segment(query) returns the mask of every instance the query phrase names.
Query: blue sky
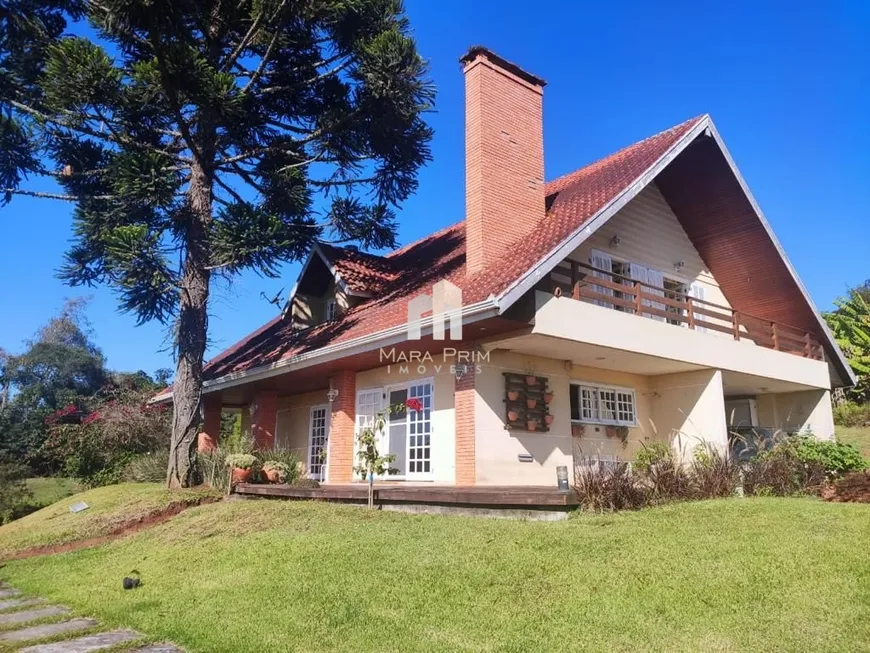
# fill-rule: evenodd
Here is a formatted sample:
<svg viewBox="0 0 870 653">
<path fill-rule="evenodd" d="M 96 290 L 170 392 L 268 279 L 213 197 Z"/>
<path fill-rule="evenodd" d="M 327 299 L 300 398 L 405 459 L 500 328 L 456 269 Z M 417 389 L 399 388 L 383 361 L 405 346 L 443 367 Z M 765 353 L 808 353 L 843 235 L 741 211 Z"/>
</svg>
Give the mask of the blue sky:
<svg viewBox="0 0 870 653">
<path fill-rule="evenodd" d="M 471 44 L 483 44 L 548 81 L 544 102 L 546 175 L 549 180 L 700 113 L 710 113 L 753 192 L 818 306 L 824 310 L 848 287 L 870 278 L 870 258 L 867 247 L 870 183 L 870 2 L 745 2 L 606 2 L 407 0 L 407 7 L 421 53 L 428 59 L 438 92 L 436 112 L 428 118 L 435 130 L 433 161 L 420 175 L 420 190 L 400 210 L 400 242 L 405 243 L 464 217 L 463 80 L 457 60 Z M 2 234 L 0 347 L 14 351 L 57 311 L 65 297 L 93 294 L 89 312 L 97 341 L 112 368 L 128 370 L 173 367 L 164 327 L 155 323 L 137 327 L 135 317 L 117 313 L 114 295 L 106 289 L 88 290 L 67 288 L 54 277 L 72 233 L 69 206 L 44 200 L 17 198 L 0 212 Z M 285 265 L 281 279 L 264 279 L 249 273 L 213 291 L 209 357 L 269 320 L 277 309 L 259 297 L 291 288 L 300 267 L 297 263 Z"/>
</svg>

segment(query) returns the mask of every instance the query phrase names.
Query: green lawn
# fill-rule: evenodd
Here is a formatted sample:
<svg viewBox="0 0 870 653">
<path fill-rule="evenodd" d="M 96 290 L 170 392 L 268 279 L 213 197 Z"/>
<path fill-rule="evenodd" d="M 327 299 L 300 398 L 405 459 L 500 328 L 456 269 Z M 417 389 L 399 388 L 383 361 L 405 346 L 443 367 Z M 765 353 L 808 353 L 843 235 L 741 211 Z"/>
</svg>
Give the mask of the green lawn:
<svg viewBox="0 0 870 653">
<path fill-rule="evenodd" d="M 858 447 L 861 451 L 865 458 L 870 459 L 870 427 L 848 427 L 836 426 L 836 434 L 838 441 L 845 443 L 851 443 Z"/>
<path fill-rule="evenodd" d="M 173 640 L 191 652 L 317 651 L 359 653 L 367 651 L 870 651 L 870 505 L 824 503 L 818 500 L 769 498 L 696 502 L 636 512 L 600 516 L 582 515 L 556 524 L 369 512 L 357 507 L 307 502 L 257 501 L 224 502 L 190 509 L 167 523 L 96 549 L 7 563 L 0 576 L 28 592 L 46 596 L 113 625 L 136 628 L 153 638 Z M 133 592 L 122 591 L 121 579 L 134 568 L 141 572 L 144 586 Z"/>
<path fill-rule="evenodd" d="M 40 506 L 48 506 L 58 501 L 79 491 L 81 487 L 74 479 L 54 477 L 34 477 L 26 480 L 26 485 L 32 494 L 32 498 L 27 502 Z"/>
<path fill-rule="evenodd" d="M 105 535 L 127 522 L 132 521 L 177 502 L 192 503 L 213 492 L 204 490 L 192 490 L 180 493 L 171 493 L 160 484 L 123 484 L 94 489 L 66 498 L 4 526 L 0 527 L 0 559 L 11 553 L 33 547 L 58 544 Z M 87 510 L 76 514 L 69 512 L 69 506 L 76 501 L 84 501 L 91 507 Z"/>
</svg>

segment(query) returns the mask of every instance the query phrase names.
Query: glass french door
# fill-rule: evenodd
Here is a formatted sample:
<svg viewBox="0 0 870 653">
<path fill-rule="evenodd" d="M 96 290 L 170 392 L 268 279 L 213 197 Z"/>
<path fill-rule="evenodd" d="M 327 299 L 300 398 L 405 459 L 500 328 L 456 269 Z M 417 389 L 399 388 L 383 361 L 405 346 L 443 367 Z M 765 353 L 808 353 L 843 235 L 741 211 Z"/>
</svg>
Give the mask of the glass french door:
<svg viewBox="0 0 870 653">
<path fill-rule="evenodd" d="M 430 478 L 432 474 L 431 440 L 432 432 L 431 418 L 432 406 L 432 385 L 430 381 L 410 383 L 408 387 L 408 399 L 418 399 L 422 410 L 408 410 L 406 419 L 407 429 L 407 467 L 406 478 L 411 479 L 417 478 L 422 479 Z"/>
<path fill-rule="evenodd" d="M 310 433 L 308 453 L 308 469 L 310 478 L 318 480 L 325 480 L 325 462 L 328 439 L 329 425 L 329 409 L 328 405 L 311 406 L 310 415 Z"/>
</svg>

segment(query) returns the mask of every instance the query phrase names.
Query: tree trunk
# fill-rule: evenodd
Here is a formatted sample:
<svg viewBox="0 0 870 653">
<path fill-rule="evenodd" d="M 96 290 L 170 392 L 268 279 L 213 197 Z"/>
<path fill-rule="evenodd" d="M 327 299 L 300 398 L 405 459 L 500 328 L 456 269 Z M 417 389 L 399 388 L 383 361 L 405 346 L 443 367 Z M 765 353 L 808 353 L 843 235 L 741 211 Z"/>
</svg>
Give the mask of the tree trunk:
<svg viewBox="0 0 870 653">
<path fill-rule="evenodd" d="M 173 421 L 167 482 L 169 488 L 187 488 L 195 483 L 197 439 L 201 421 L 203 359 L 207 340 L 207 307 L 210 277 L 207 232 L 212 210 L 212 181 L 199 164 L 193 164 L 189 192 L 190 223 L 186 230 L 186 253 L 180 286 L 180 302 L 176 338 L 178 362 L 173 387 Z"/>
</svg>

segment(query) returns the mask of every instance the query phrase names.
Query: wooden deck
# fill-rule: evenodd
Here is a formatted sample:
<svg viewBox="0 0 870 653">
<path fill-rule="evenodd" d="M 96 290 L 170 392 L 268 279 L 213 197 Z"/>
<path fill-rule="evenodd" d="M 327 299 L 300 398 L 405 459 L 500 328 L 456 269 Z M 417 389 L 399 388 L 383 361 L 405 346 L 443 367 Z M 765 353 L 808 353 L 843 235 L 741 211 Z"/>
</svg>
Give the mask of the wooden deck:
<svg viewBox="0 0 870 653">
<path fill-rule="evenodd" d="M 387 484 L 375 484 L 375 501 L 379 504 L 434 505 L 464 507 L 545 510 L 567 510 L 576 506 L 577 502 L 573 492 L 559 492 L 557 488 L 548 486 L 474 486 L 470 487 Z M 318 488 L 305 488 L 276 484 L 238 484 L 234 490 L 238 495 L 292 499 L 305 499 L 356 503 L 367 501 L 368 491 L 364 483 L 341 485 L 324 485 Z"/>
</svg>

